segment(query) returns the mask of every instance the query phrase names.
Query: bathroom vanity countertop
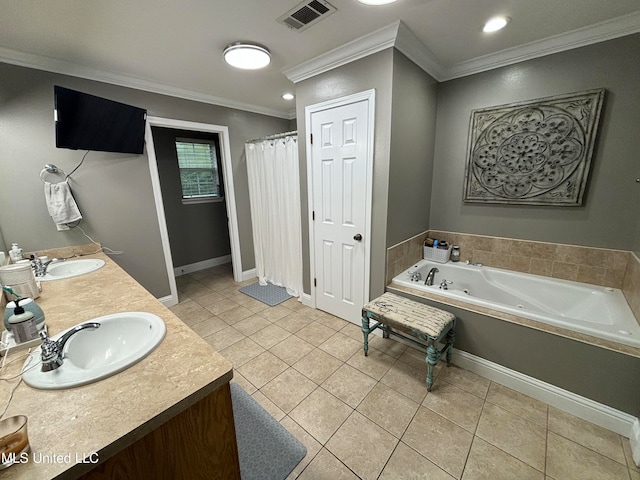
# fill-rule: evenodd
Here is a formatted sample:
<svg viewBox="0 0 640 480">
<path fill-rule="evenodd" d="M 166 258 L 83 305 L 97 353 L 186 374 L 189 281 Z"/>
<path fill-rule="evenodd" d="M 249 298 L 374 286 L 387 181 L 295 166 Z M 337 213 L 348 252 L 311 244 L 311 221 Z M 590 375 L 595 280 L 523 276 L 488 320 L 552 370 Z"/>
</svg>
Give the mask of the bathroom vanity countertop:
<svg viewBox="0 0 640 480">
<path fill-rule="evenodd" d="M 395 293 L 404 292 L 414 296 L 436 301 L 448 305 L 486 315 L 505 321 L 525 326 L 593 345 L 635 357 L 640 358 L 640 348 L 635 347 L 581 333 L 518 316 L 462 301 L 433 293 L 420 290 L 397 284 L 388 284 L 387 290 Z"/>
<path fill-rule="evenodd" d="M 213 349 L 106 255 L 99 253 L 83 258 L 100 258 L 106 262 L 105 266 L 87 275 L 44 283 L 41 295 L 36 301 L 44 311 L 50 336 L 71 326 L 106 314 L 130 311 L 143 311 L 155 314 L 164 319 L 167 329 L 165 338 L 151 354 L 121 373 L 88 385 L 64 390 L 36 390 L 22 383 L 17 387 L 5 416 L 24 415 L 28 416 L 28 432 L 32 453 L 29 463 L 16 465 L 0 472 L 2 480 L 29 479 L 77 478 L 91 469 L 93 465 L 80 463 L 84 457 L 106 460 L 231 380 L 233 375 L 231 363 Z M 6 366 L 2 374 L 3 379 L 19 373 L 24 358 Z M 3 382 L 0 391 L 0 405 L 4 406 L 15 381 Z M 9 355 L 7 362 L 25 355 L 23 351 Z"/>
</svg>

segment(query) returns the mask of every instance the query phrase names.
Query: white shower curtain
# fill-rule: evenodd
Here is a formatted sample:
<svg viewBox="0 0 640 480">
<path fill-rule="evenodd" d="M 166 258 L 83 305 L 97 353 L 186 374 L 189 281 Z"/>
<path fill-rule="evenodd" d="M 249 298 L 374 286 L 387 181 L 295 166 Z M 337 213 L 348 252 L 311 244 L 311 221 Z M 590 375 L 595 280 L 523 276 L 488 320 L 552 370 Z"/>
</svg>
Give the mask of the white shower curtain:
<svg viewBox="0 0 640 480">
<path fill-rule="evenodd" d="M 256 272 L 261 285 L 272 284 L 285 287 L 290 295 L 299 296 L 302 291 L 302 241 L 297 134 L 280 138 L 245 144 L 256 268 Z"/>
</svg>

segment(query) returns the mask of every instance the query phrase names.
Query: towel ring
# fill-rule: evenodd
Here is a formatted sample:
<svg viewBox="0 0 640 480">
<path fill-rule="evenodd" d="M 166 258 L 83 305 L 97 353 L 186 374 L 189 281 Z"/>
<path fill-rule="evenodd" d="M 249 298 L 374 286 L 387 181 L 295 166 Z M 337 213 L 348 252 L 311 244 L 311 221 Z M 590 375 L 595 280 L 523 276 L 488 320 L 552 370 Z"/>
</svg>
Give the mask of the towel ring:
<svg viewBox="0 0 640 480">
<path fill-rule="evenodd" d="M 49 174 L 63 177 L 62 181 L 66 180 L 67 176 L 65 172 L 54 164 L 46 164 L 44 168 L 40 173 L 40 177 L 43 183 L 47 183 L 46 176 Z M 48 182 L 51 183 L 61 183 L 59 182 Z"/>
</svg>

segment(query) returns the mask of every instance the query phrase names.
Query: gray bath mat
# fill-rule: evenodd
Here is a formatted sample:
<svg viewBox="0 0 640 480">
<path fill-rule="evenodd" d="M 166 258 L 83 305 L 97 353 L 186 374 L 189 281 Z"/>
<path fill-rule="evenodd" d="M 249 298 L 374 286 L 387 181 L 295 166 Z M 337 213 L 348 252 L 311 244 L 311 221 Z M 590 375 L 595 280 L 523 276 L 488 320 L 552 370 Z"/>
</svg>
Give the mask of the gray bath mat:
<svg viewBox="0 0 640 480">
<path fill-rule="evenodd" d="M 273 285 L 270 283 L 264 286 L 260 285 L 258 281 L 254 283 L 240 288 L 239 291 L 248 295 L 270 306 L 274 306 L 279 304 L 292 297 L 287 293 L 286 288 Z"/>
<path fill-rule="evenodd" d="M 235 382 L 230 383 L 241 476 L 242 480 L 284 480 L 305 456 L 307 452 L 306 447 L 301 443 Z"/>
</svg>

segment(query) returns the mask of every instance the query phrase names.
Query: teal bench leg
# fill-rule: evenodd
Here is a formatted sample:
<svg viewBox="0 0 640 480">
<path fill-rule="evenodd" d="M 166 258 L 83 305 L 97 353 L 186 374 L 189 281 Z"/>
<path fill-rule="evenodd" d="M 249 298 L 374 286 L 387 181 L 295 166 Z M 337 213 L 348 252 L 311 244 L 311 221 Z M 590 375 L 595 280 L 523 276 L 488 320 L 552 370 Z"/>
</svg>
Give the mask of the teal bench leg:
<svg viewBox="0 0 640 480">
<path fill-rule="evenodd" d="M 452 354 L 452 350 L 455 339 L 455 319 L 454 322 L 452 326 L 448 332 L 447 331 L 446 340 L 447 347 L 446 358 L 447 366 L 449 366 L 451 361 Z"/>
<path fill-rule="evenodd" d="M 368 336 L 370 332 L 370 320 L 366 312 L 363 311 L 362 318 L 362 330 L 364 337 L 364 342 L 363 346 L 364 350 L 364 355 L 368 357 Z"/>
<path fill-rule="evenodd" d="M 430 339 L 429 338 L 427 348 L 427 354 L 426 361 L 428 365 L 428 369 L 426 381 L 427 385 L 427 390 L 431 391 L 433 383 L 433 375 L 435 366 L 439 360 L 440 356 L 439 352 L 435 344 L 436 340 Z"/>
</svg>

